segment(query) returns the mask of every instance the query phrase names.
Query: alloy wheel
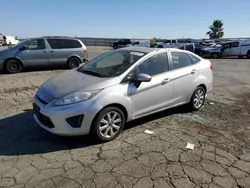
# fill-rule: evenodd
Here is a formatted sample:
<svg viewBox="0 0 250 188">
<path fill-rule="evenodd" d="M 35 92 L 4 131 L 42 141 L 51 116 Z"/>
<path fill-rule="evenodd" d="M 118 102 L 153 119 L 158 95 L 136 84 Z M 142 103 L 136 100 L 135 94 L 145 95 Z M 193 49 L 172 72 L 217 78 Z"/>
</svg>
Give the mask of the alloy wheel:
<svg viewBox="0 0 250 188">
<path fill-rule="evenodd" d="M 121 127 L 122 123 L 122 118 L 120 114 L 118 112 L 114 111 L 109 111 L 111 112 L 107 112 L 102 118 L 99 125 L 99 131 L 102 137 L 106 138 L 110 138 L 115 136 L 119 131 Z"/>
</svg>

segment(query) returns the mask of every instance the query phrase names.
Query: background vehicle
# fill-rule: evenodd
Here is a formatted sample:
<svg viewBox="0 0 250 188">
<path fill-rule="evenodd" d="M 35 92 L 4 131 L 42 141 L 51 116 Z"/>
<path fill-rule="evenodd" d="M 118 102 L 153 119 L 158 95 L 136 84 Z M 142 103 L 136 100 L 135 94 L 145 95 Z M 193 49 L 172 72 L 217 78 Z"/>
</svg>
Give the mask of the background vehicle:
<svg viewBox="0 0 250 188">
<path fill-rule="evenodd" d="M 113 47 L 113 49 L 123 48 L 121 47 L 126 47 L 127 45 L 132 43 L 133 42 L 129 39 L 121 39 L 116 41 L 112 43 L 111 42 L 111 46 Z"/>
<path fill-rule="evenodd" d="M 233 56 L 237 56 L 240 58 L 241 58 L 245 57 L 250 58 L 250 40 L 233 40 L 235 41 L 223 42 L 217 44 L 212 47 L 202 49 L 201 54 L 201 56 L 206 57 L 219 58 Z"/>
<path fill-rule="evenodd" d="M 4 44 L 4 37 L 0 32 L 0 46 L 3 46 Z"/>
<path fill-rule="evenodd" d="M 55 37 L 57 36 L 52 37 L 48 36 L 49 37 L 44 37 L 28 39 L 23 41 L 16 45 L 10 47 L 10 48 L 0 51 L 0 67 L 9 73 L 17 73 L 21 71 L 25 67 L 53 66 L 66 65 L 70 68 L 75 68 L 79 66 L 83 62 L 87 61 L 87 49 L 85 45 L 79 39 L 68 37 Z"/>
<path fill-rule="evenodd" d="M 198 55 L 200 55 L 202 49 L 206 47 L 204 46 L 203 46 L 198 43 L 189 43 L 191 44 L 187 44 L 181 47 L 180 48 L 180 49 L 187 50 L 194 53 Z"/>
<path fill-rule="evenodd" d="M 127 45 L 125 46 L 139 46 L 146 47 L 150 47 L 150 41 L 148 40 L 140 40 L 138 41 L 137 41 Z"/>
<path fill-rule="evenodd" d="M 8 46 L 13 45 L 20 43 L 18 42 L 20 41 L 15 38 L 17 37 L 12 36 L 3 36 L 4 40 L 4 45 L 10 45 Z"/>
<path fill-rule="evenodd" d="M 34 98 L 34 109 L 35 113 L 34 118 L 39 125 L 46 130 L 52 133 L 60 135 L 82 135 L 91 133 L 97 138 L 102 141 L 108 141 L 117 137 L 121 132 L 126 122 L 139 118 L 170 108 L 186 104 L 193 110 L 198 110 L 203 106 L 207 92 L 212 89 L 213 79 L 211 62 L 200 57 L 190 52 L 177 49 L 161 49 L 132 46 L 116 50 L 112 50 L 95 58 L 88 63 L 78 68 L 65 72 L 60 75 L 49 80 L 42 85 L 37 92 Z"/>
<path fill-rule="evenodd" d="M 157 45 L 154 47 L 161 48 L 179 48 L 184 45 L 187 44 L 192 43 L 195 41 L 191 39 L 168 39 L 170 40 L 165 40 L 162 42 L 157 42 Z"/>
</svg>

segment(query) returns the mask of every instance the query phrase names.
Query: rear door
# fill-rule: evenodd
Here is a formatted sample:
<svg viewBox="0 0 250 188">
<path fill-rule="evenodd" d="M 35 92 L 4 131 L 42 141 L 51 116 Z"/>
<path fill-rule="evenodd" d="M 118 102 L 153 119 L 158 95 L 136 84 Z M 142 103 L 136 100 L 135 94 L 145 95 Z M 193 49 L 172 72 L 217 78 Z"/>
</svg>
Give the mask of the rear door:
<svg viewBox="0 0 250 188">
<path fill-rule="evenodd" d="M 84 54 L 82 46 L 78 40 L 70 39 L 60 39 L 50 38 L 52 39 L 47 39 L 48 45 L 49 43 L 50 48 L 48 51 L 49 61 L 49 65 L 66 65 L 69 58 L 73 56 L 79 57 L 81 60 L 84 56 Z"/>
<path fill-rule="evenodd" d="M 177 52 L 172 51 L 171 53 L 170 51 L 171 63 L 171 69 L 173 73 L 173 78 L 175 103 L 178 104 L 188 102 L 189 99 L 193 92 L 196 87 L 196 81 L 199 75 L 199 71 L 197 66 L 196 63 L 200 60 L 194 56 L 192 60 L 189 54 L 189 53 L 182 52 L 176 51 Z"/>
<path fill-rule="evenodd" d="M 27 50 L 22 50 L 17 52 L 16 56 L 21 59 L 25 67 L 26 66 L 47 66 L 48 64 L 49 59 L 48 58 L 48 51 L 47 51 L 44 39 L 32 39 L 34 40 L 30 40 L 28 44 L 25 45 L 26 49 Z"/>
</svg>

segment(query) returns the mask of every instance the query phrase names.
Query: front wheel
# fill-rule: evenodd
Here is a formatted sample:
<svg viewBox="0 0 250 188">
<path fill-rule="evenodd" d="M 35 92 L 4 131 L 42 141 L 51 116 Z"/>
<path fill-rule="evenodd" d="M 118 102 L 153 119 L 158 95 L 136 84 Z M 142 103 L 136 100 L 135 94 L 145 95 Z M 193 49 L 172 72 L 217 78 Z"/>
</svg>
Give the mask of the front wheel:
<svg viewBox="0 0 250 188">
<path fill-rule="evenodd" d="M 22 66 L 20 62 L 14 59 L 10 60 L 9 60 L 6 62 L 5 69 L 8 73 L 13 74 L 21 72 L 22 68 Z"/>
<path fill-rule="evenodd" d="M 217 53 L 212 53 L 211 56 L 213 58 L 219 58 L 219 54 Z"/>
<path fill-rule="evenodd" d="M 97 116 L 93 122 L 92 127 L 92 134 L 99 140 L 97 141 L 105 142 L 110 141 L 116 138 L 122 131 L 124 127 L 125 121 L 125 117 L 123 111 L 116 107 L 107 107 L 100 111 Z"/>
<path fill-rule="evenodd" d="M 192 110 L 197 111 L 201 109 L 204 104 L 205 100 L 206 92 L 204 88 L 200 86 L 198 87 L 197 87 L 192 96 L 189 104 Z"/>
</svg>

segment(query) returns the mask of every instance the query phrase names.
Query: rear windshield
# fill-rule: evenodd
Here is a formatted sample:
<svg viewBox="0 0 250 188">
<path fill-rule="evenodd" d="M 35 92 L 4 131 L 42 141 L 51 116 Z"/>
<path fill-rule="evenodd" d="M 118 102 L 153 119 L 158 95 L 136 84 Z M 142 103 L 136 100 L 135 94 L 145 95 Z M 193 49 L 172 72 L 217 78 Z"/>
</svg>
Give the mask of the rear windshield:
<svg viewBox="0 0 250 188">
<path fill-rule="evenodd" d="M 118 76 L 125 72 L 127 69 L 144 56 L 146 55 L 146 53 L 135 51 L 128 50 L 124 50 L 120 49 L 122 50 L 113 50 L 98 56 L 84 65 L 78 69 L 81 72 L 95 76 L 102 77 L 113 77 Z"/>
</svg>

